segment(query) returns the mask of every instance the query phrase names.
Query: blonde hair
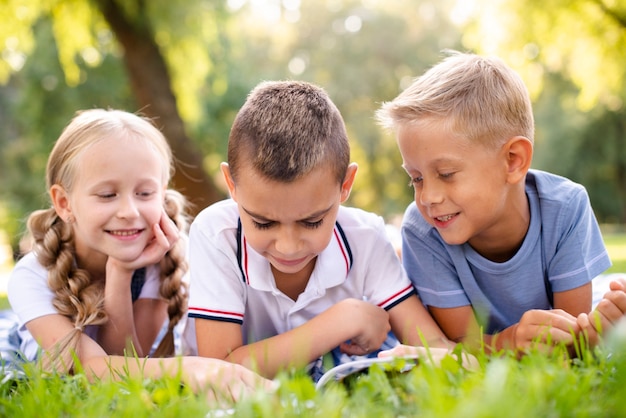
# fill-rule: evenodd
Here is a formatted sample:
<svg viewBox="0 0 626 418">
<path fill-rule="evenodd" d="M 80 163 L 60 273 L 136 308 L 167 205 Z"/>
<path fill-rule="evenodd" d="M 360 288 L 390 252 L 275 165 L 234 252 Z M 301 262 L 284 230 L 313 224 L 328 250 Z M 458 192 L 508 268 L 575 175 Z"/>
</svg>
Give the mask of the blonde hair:
<svg viewBox="0 0 626 418">
<path fill-rule="evenodd" d="M 230 132 L 228 146 L 228 162 L 232 176 L 236 181 L 241 164 L 249 164 L 262 175 L 272 180 L 290 182 L 299 178 L 319 166 L 325 164 L 329 166 L 340 184 L 344 181 L 350 157 L 350 148 L 344 123 L 339 111 L 327 94 L 322 88 L 306 82 L 298 81 L 267 81 L 259 84 L 252 90 L 237 115 Z"/>
<path fill-rule="evenodd" d="M 449 56 L 417 78 L 410 86 L 391 101 L 383 104 L 376 114 L 379 123 L 386 128 L 394 129 L 402 125 L 432 121 L 443 122 L 454 133 L 473 141 L 495 147 L 514 136 L 524 136 L 532 142 L 534 138 L 534 122 L 531 103 L 527 89 L 520 76 L 497 57 L 483 57 L 475 54 L 447 51 Z"/>
<path fill-rule="evenodd" d="M 74 320 L 75 329 L 62 339 L 56 347 L 57 352 L 47 356 L 44 364 L 47 369 L 62 368 L 69 371 L 73 371 L 73 358 L 81 333 L 87 325 L 102 325 L 107 319 L 104 309 L 104 288 L 102 282 L 92 282 L 89 272 L 76 266 L 74 240 L 71 226 L 60 219 L 53 208 L 33 212 L 28 218 L 27 225 L 35 253 L 40 264 L 48 270 L 48 285 L 54 293 L 53 305 L 58 312 Z M 173 172 L 172 156 L 170 148 L 162 134 L 147 118 L 119 110 L 92 109 L 78 112 L 56 142 L 48 159 L 46 180 L 48 191 L 52 185 L 58 184 L 71 192 L 76 176 L 76 172 L 82 152 L 96 142 L 112 137 L 144 141 L 162 156 L 164 164 L 164 184 L 168 183 Z M 160 262 L 160 295 L 168 304 L 168 331 L 155 352 L 154 356 L 164 356 L 174 354 L 173 329 L 187 310 L 187 285 L 182 280 L 187 268 L 185 256 L 184 240 L 178 240 Z M 183 195 L 170 189 L 165 191 L 164 208 L 181 232 L 187 232 L 189 222 L 186 213 L 186 201 Z"/>
</svg>

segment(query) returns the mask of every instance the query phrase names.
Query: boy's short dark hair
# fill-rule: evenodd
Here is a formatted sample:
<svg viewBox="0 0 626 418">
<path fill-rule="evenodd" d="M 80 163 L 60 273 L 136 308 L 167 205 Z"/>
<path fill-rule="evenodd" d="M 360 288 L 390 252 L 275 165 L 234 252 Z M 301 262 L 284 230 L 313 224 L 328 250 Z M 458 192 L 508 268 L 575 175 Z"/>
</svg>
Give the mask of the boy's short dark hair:
<svg viewBox="0 0 626 418">
<path fill-rule="evenodd" d="M 232 177 L 236 181 L 238 171 L 243 164 L 251 164 L 256 171 L 271 180 L 290 182 L 308 173 L 315 168 L 325 164 L 333 171 L 339 183 L 343 182 L 350 159 L 350 150 L 344 122 L 339 111 L 323 89 L 310 83 L 299 81 L 269 81 L 260 83 L 251 92 L 236 117 L 230 132 L 228 147 L 228 161 Z"/>
<path fill-rule="evenodd" d="M 393 128 L 408 124 L 437 120 L 442 121 L 449 126 L 451 131 L 468 139 L 490 146 L 497 146 L 512 137 L 523 136 L 534 141 L 534 121 L 531 103 L 527 89 L 520 76 L 500 59 L 495 57 L 485 57 L 474 54 L 448 51 L 449 56 L 417 78 L 411 85 L 390 102 L 384 103 L 377 113 L 378 120 L 384 127 Z"/>
</svg>

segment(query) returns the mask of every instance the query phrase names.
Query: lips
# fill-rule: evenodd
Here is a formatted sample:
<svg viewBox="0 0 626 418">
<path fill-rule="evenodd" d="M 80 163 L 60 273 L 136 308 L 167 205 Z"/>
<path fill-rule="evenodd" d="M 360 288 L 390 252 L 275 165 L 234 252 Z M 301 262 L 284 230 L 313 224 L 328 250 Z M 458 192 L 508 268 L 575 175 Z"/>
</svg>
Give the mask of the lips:
<svg viewBox="0 0 626 418">
<path fill-rule="evenodd" d="M 107 230 L 108 233 L 117 236 L 124 237 L 136 235 L 142 232 L 142 229 L 134 229 L 130 230 Z"/>
<path fill-rule="evenodd" d="M 447 226 L 452 223 L 453 220 L 457 217 L 458 213 L 453 213 L 455 214 L 449 214 L 438 216 L 434 216 L 432 217 L 434 224 L 435 227 L 439 228 L 443 228 Z"/>
<path fill-rule="evenodd" d="M 446 215 L 434 218 L 441 222 L 446 222 L 453 218 L 455 216 L 451 214 L 447 215 Z"/>
<path fill-rule="evenodd" d="M 280 264 L 281 264 L 285 266 L 292 266 L 297 265 L 301 263 L 306 260 L 306 257 L 301 258 L 292 260 L 288 260 L 275 258 L 276 261 Z"/>
</svg>

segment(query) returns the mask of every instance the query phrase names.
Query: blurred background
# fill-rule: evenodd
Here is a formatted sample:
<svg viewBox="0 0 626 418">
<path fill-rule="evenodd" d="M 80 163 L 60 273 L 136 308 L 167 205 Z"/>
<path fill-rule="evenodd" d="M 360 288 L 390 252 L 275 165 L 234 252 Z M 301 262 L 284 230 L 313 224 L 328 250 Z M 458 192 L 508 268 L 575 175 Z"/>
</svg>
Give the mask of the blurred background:
<svg viewBox="0 0 626 418">
<path fill-rule="evenodd" d="M 498 55 L 521 74 L 532 94 L 536 123 L 534 167 L 567 176 L 587 187 L 597 216 L 605 229 L 620 230 L 626 219 L 626 0 L 360 0 L 0 0 L 0 245 L 0 266 L 12 266 L 29 211 L 48 206 L 44 177 L 46 158 L 60 132 L 77 110 L 96 107 L 118 108 L 151 116 L 166 135 L 178 160 L 174 185 L 194 202 L 194 213 L 225 196 L 218 165 L 224 159 L 230 125 L 250 89 L 262 80 L 299 79 L 313 82 L 325 88 L 344 116 L 352 146 L 352 158 L 360 167 L 349 204 L 382 214 L 389 223 L 395 223 L 413 196 L 393 136 L 377 127 L 373 114 L 383 101 L 391 100 L 416 77 L 443 57 L 442 50 L 451 49 Z"/>
</svg>

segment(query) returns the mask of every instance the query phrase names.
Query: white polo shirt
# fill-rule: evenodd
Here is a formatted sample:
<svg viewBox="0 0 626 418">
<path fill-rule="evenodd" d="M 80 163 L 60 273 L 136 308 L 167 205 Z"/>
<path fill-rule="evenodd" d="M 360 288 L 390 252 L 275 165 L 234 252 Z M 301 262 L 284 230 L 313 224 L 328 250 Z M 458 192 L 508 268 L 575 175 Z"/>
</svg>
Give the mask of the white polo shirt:
<svg viewBox="0 0 626 418">
<path fill-rule="evenodd" d="M 245 344 L 275 336 L 299 326 L 345 298 L 354 298 L 366 300 L 387 310 L 416 293 L 403 268 L 387 236 L 383 219 L 379 216 L 359 209 L 340 206 L 332 238 L 326 249 L 318 255 L 315 267 L 304 291 L 295 302 L 276 287 L 269 261 L 248 245 L 241 226 L 236 202 L 228 198 L 205 209 L 195 218 L 190 231 L 190 278 L 189 321 L 186 327 L 183 348 L 185 354 L 196 354 L 194 318 L 233 322 L 242 325 L 242 337 Z"/>
</svg>

